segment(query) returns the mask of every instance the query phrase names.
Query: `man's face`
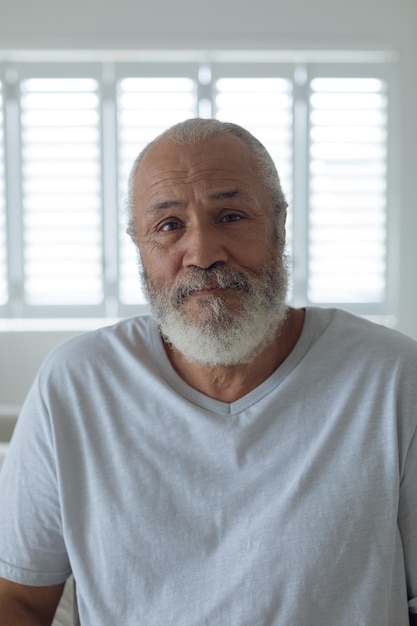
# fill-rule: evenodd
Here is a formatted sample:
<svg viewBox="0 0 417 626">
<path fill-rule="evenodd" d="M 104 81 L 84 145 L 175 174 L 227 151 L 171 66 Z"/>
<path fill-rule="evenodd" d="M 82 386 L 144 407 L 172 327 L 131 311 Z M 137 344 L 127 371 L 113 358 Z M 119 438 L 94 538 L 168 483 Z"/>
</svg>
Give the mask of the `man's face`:
<svg viewBox="0 0 417 626">
<path fill-rule="evenodd" d="M 258 181 L 251 152 L 240 139 L 229 136 L 219 136 L 195 145 L 183 145 L 164 138 L 151 148 L 139 165 L 135 182 L 135 223 L 142 264 L 142 276 L 151 306 L 166 339 L 188 359 L 211 364 L 244 362 L 251 358 L 255 349 L 266 342 L 268 333 L 275 335 L 276 328 L 283 319 L 286 282 L 286 273 L 282 263 L 285 216 L 279 222 L 274 215 L 271 196 Z"/>
</svg>

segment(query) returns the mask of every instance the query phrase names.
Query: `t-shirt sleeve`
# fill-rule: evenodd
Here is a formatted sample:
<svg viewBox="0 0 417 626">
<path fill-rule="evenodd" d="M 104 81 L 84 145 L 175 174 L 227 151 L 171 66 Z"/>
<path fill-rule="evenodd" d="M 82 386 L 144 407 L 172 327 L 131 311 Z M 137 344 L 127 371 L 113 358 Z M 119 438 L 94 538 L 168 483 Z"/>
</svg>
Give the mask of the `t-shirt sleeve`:
<svg viewBox="0 0 417 626">
<path fill-rule="evenodd" d="M 404 472 L 401 484 L 400 493 L 399 524 L 403 545 L 407 584 L 410 612 L 417 613 L 417 431 L 413 437 L 407 455 Z"/>
<path fill-rule="evenodd" d="M 9 580 L 23 584 L 37 586 L 46 586 L 63 582 L 71 572 L 62 531 L 59 488 L 56 468 L 54 438 L 49 415 L 42 398 L 40 379 L 38 375 L 20 414 L 7 455 L 0 473 L 0 576 Z"/>
<path fill-rule="evenodd" d="M 400 491 L 398 521 L 403 548 L 409 605 L 409 611 L 417 614 L 417 395 L 416 391 L 417 373 L 417 364 L 415 358 L 404 379 L 399 391 L 399 410 L 402 420 L 398 435 L 400 458 Z"/>
</svg>

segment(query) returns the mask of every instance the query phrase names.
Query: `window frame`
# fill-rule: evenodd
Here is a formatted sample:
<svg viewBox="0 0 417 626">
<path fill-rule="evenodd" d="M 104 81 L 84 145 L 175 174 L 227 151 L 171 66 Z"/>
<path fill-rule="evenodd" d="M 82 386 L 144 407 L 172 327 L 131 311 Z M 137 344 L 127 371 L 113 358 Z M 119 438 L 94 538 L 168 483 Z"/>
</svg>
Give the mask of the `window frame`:
<svg viewBox="0 0 417 626">
<path fill-rule="evenodd" d="M 328 51 L 328 59 L 310 60 L 289 55 L 281 60 L 261 54 L 258 61 L 242 60 L 232 54 L 222 56 L 200 52 L 199 54 L 179 55 L 168 62 L 169 55 L 151 54 L 131 59 L 77 60 L 57 57 L 55 61 L 44 60 L 0 62 L 0 79 L 3 85 L 4 145 L 6 190 L 6 241 L 14 243 L 7 246 L 9 293 L 9 301 L 0 307 L 0 318 L 117 318 L 140 314 L 149 310 L 144 304 L 126 304 L 119 301 L 118 290 L 119 262 L 118 255 L 120 222 L 124 208 L 120 209 L 120 199 L 124 196 L 127 183 L 121 189 L 118 170 L 117 90 L 119 80 L 129 77 L 180 76 L 193 78 L 197 87 L 197 104 L 203 97 L 212 99 L 216 79 L 226 76 L 240 77 L 256 76 L 287 78 L 292 81 L 294 90 L 293 111 L 294 126 L 293 139 L 293 183 L 292 196 L 293 230 L 291 269 L 293 282 L 291 302 L 294 306 L 336 306 L 360 315 L 386 318 L 396 314 L 397 287 L 396 282 L 399 244 L 398 193 L 394 183 L 398 178 L 398 147 L 395 130 L 398 126 L 394 59 L 384 54 L 372 61 L 359 55 L 352 60 L 352 55 L 336 55 L 332 61 L 332 52 Z M 103 302 L 97 305 L 30 305 L 23 300 L 23 253 L 21 151 L 19 86 L 21 79 L 34 78 L 93 78 L 97 81 L 100 100 L 101 156 L 101 202 L 103 253 Z M 376 77 L 386 81 L 388 98 L 387 109 L 387 143 L 386 276 L 385 301 L 376 303 L 351 303 L 337 302 L 311 303 L 307 296 L 308 262 L 309 166 L 308 162 L 309 122 L 309 84 L 314 77 Z M 199 69 L 207 66 L 211 68 L 212 79 L 209 85 L 199 81 Z"/>
</svg>

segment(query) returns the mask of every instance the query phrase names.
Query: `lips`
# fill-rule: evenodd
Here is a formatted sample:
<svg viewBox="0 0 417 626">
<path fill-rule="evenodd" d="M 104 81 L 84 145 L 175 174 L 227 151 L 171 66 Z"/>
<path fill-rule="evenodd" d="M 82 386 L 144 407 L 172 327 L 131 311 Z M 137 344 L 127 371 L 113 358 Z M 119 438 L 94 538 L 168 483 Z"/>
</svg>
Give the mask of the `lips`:
<svg viewBox="0 0 417 626">
<path fill-rule="evenodd" d="M 214 285 L 216 286 L 210 286 L 204 287 L 190 291 L 188 295 L 199 295 L 210 294 L 216 291 L 221 291 L 227 288 L 228 287 L 221 287 L 218 285 Z"/>
<path fill-rule="evenodd" d="M 242 273 L 235 270 L 217 268 L 212 270 L 196 270 L 184 283 L 173 290 L 172 296 L 172 300 L 175 305 L 180 305 L 186 298 L 194 296 L 213 296 L 217 295 L 220 297 L 222 291 L 229 289 L 237 291 L 250 291 L 250 283 L 247 276 Z"/>
</svg>

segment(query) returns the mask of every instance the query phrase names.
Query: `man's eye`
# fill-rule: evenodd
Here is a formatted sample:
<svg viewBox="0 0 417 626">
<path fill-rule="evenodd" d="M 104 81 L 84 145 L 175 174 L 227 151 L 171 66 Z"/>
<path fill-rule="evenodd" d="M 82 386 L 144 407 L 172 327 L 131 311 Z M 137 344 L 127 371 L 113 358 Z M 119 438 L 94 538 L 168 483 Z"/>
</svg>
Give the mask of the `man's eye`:
<svg viewBox="0 0 417 626">
<path fill-rule="evenodd" d="M 222 219 L 223 222 L 233 222 L 238 221 L 242 219 L 242 216 L 237 214 L 226 214 Z"/>
<path fill-rule="evenodd" d="M 175 230 L 181 226 L 177 223 L 179 222 L 169 221 L 171 222 L 166 222 L 162 224 L 159 228 L 160 231 L 165 232 L 169 232 Z"/>
</svg>

